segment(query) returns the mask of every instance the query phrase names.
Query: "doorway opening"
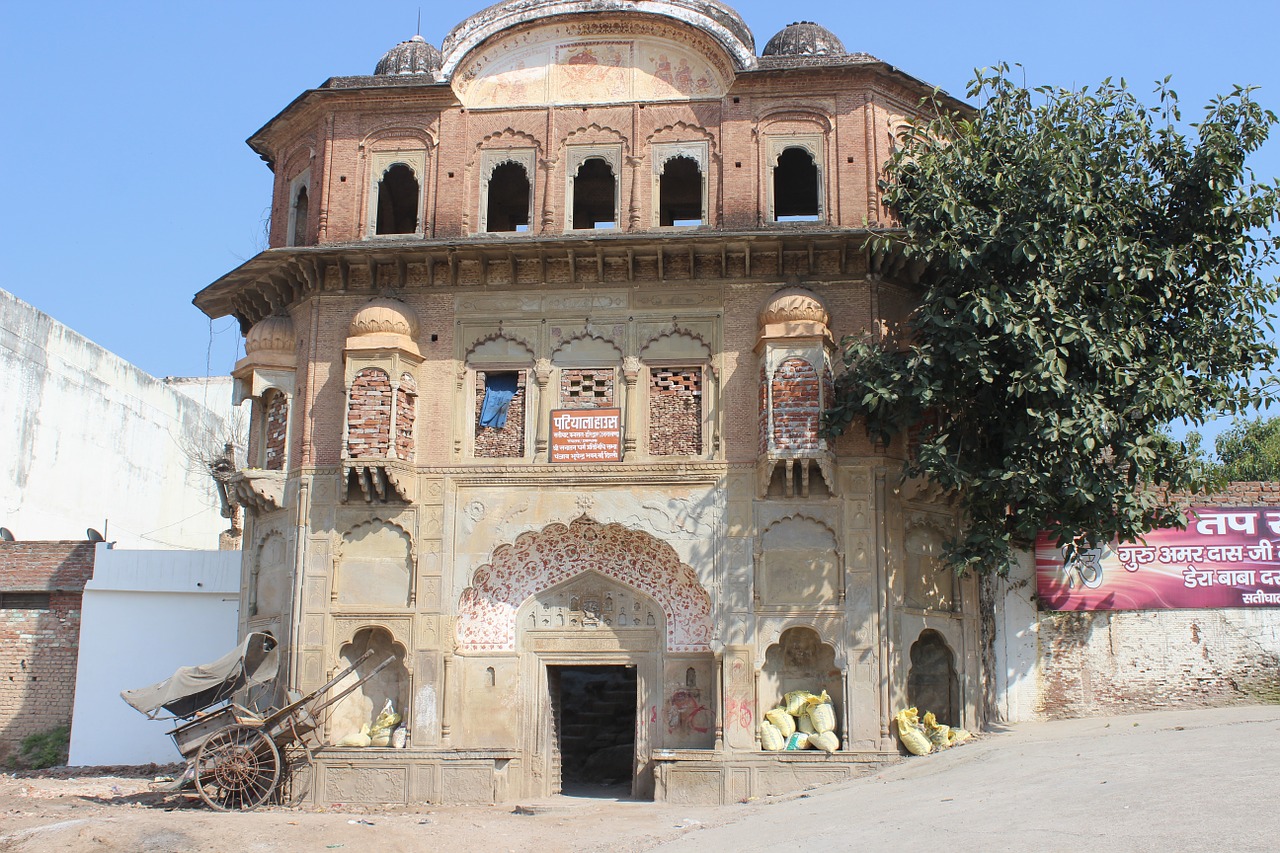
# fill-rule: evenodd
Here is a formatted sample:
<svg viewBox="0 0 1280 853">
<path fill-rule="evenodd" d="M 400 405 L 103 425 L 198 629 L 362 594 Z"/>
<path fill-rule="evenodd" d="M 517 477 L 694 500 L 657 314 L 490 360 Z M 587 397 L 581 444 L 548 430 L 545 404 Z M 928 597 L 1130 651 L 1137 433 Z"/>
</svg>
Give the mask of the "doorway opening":
<svg viewBox="0 0 1280 853">
<path fill-rule="evenodd" d="M 560 793 L 575 796 L 604 797 L 631 797 L 635 767 L 635 741 L 637 705 L 637 670 L 632 666 L 609 665 L 605 666 L 547 666 L 552 711 L 554 755 L 552 764 L 559 769 Z"/>
</svg>

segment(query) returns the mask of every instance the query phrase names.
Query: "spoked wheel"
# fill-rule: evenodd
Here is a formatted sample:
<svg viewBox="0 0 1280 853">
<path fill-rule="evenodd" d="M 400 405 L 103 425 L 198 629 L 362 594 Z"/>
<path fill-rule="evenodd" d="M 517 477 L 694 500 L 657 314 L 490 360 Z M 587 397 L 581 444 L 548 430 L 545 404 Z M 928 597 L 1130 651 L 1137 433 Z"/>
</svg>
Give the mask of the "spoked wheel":
<svg viewBox="0 0 1280 853">
<path fill-rule="evenodd" d="M 211 808 L 222 811 L 251 810 L 266 802 L 278 785 L 281 773 L 281 759 L 277 747 L 262 730 L 249 726 L 235 725 L 219 731 L 209 737 L 201 746 L 197 756 L 195 778 L 198 794 Z"/>
</svg>

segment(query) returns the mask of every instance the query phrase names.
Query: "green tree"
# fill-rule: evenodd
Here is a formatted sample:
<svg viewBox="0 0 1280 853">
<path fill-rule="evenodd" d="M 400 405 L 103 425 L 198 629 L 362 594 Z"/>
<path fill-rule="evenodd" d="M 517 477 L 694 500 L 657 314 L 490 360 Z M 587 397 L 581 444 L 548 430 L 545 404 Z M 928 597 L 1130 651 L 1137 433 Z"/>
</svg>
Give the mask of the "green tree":
<svg viewBox="0 0 1280 853">
<path fill-rule="evenodd" d="M 968 93 L 980 106 L 966 114 L 937 110 L 905 133 L 883 186 L 902 227 L 877 236 L 873 251 L 900 252 L 925 267 L 919 304 L 901 344 L 870 338 L 846 339 L 833 405 L 826 413 L 826 430 L 837 435 L 862 419 L 871 435 L 884 439 L 925 423 L 909 472 L 959 492 L 965 531 L 946 548 L 954 569 L 1006 572 L 1011 552 L 1045 529 L 1063 545 L 1085 540 L 1126 539 L 1183 522 L 1163 490 L 1198 492 L 1206 481 L 1193 453 L 1162 430 L 1180 417 L 1196 424 L 1217 413 L 1239 413 L 1274 398 L 1274 384 L 1259 377 L 1275 360 L 1268 309 L 1279 291 L 1266 269 L 1276 255 L 1275 225 L 1280 184 L 1256 184 L 1245 160 L 1264 142 L 1276 118 L 1241 87 L 1211 102 L 1190 137 L 1181 129 L 1177 98 L 1164 81 L 1154 106 L 1145 105 L 1120 82 L 1076 90 L 1024 88 L 1010 81 L 1008 66 L 977 74 Z"/>
<path fill-rule="evenodd" d="M 1235 481 L 1280 481 L 1280 417 L 1235 421 L 1231 427 L 1218 435 L 1215 441 L 1216 462 L 1210 461 L 1205 467 L 1216 483 Z"/>
</svg>

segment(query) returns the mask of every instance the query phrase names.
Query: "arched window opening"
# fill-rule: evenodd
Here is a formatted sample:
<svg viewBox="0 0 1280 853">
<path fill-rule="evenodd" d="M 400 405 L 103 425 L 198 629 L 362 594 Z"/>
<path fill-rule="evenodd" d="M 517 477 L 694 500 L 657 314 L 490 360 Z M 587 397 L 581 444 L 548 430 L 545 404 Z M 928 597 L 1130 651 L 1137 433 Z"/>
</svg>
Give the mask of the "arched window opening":
<svg viewBox="0 0 1280 853">
<path fill-rule="evenodd" d="M 803 148 L 791 147 L 784 150 L 779 157 L 773 173 L 774 207 L 774 221 L 814 221 L 820 214 L 818 169 L 811 154 Z"/>
<path fill-rule="evenodd" d="M 376 234 L 411 234 L 416 232 L 418 223 L 418 200 L 420 187 L 412 169 L 400 162 L 387 169 L 378 185 L 378 200 Z"/>
<path fill-rule="evenodd" d="M 908 704 L 918 708 L 921 715 L 931 710 L 939 723 L 955 727 L 960 725 L 960 701 L 958 677 L 955 665 L 955 655 L 939 632 L 927 628 L 910 648 L 910 669 L 908 675 Z"/>
<path fill-rule="evenodd" d="M 664 226 L 697 226 L 703 224 L 702 189 L 703 177 L 697 162 L 689 157 L 679 156 L 666 161 L 659 182 L 659 225 Z"/>
<path fill-rule="evenodd" d="M 309 201 L 307 188 L 304 184 L 299 189 L 293 203 L 293 221 L 294 225 L 291 245 L 298 246 L 308 245 L 308 233 Z"/>
<path fill-rule="evenodd" d="M 262 394 L 261 453 L 260 465 L 267 470 L 282 470 L 284 467 L 287 443 L 288 400 L 284 394 L 274 389 L 270 389 Z"/>
<path fill-rule="evenodd" d="M 489 180 L 486 216 L 486 230 L 490 232 L 523 232 L 528 230 L 531 192 L 530 180 L 523 163 L 507 162 L 495 167 Z"/>
<path fill-rule="evenodd" d="M 572 229 L 594 229 L 615 228 L 617 224 L 616 204 L 617 198 L 617 182 L 611 166 L 605 160 L 593 157 L 583 162 L 575 176 L 572 209 Z"/>
</svg>

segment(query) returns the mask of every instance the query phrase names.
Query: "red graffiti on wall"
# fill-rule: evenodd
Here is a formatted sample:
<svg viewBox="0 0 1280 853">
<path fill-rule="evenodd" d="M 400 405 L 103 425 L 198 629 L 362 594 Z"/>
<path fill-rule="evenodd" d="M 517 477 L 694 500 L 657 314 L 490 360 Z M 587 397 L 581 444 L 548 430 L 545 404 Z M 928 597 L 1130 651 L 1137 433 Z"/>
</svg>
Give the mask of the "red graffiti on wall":
<svg viewBox="0 0 1280 853">
<path fill-rule="evenodd" d="M 710 710 L 699 702 L 699 693 L 695 690 L 680 689 L 674 692 L 671 697 L 668 718 L 668 733 L 674 733 L 678 731 L 687 732 L 706 733 L 710 727 Z"/>
<path fill-rule="evenodd" d="M 754 721 L 754 714 L 747 700 L 731 700 L 726 701 L 726 719 L 730 727 L 736 725 L 746 729 L 752 729 Z"/>
</svg>

